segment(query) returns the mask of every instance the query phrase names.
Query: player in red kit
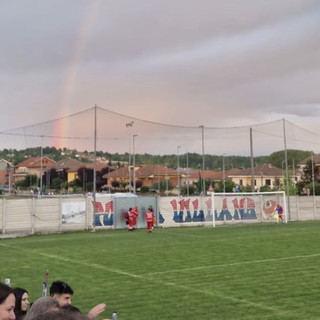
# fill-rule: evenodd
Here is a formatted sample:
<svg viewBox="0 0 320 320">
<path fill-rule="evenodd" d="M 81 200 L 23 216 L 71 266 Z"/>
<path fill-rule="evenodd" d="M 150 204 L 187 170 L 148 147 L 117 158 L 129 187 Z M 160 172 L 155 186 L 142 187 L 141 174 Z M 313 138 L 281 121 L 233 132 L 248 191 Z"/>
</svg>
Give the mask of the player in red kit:
<svg viewBox="0 0 320 320">
<path fill-rule="evenodd" d="M 132 208 L 129 212 L 129 220 L 128 218 L 129 222 L 128 229 L 129 231 L 133 231 L 135 229 L 139 212 L 137 207 Z"/>
<path fill-rule="evenodd" d="M 149 207 L 148 211 L 145 213 L 145 217 L 147 225 L 147 230 L 148 232 L 152 232 L 154 220 L 154 213 L 152 207 Z"/>
<path fill-rule="evenodd" d="M 128 213 L 127 211 L 124 215 L 124 218 L 127 226 L 128 224 L 129 226 L 129 216 L 130 212 L 132 209 L 133 208 L 129 208 Z"/>
<path fill-rule="evenodd" d="M 138 207 L 136 206 L 132 209 L 134 216 L 134 229 L 136 229 L 137 220 L 139 215 Z"/>
<path fill-rule="evenodd" d="M 130 210 L 128 212 L 128 231 L 133 231 L 134 227 L 134 215 L 132 211 L 132 208 L 130 208 Z"/>
</svg>

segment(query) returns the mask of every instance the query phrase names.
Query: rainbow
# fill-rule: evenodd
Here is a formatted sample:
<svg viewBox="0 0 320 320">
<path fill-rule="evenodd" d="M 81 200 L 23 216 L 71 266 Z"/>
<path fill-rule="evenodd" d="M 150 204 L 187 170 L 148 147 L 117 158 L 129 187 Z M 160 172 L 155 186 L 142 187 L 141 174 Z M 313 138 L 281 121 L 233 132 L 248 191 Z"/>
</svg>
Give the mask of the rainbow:
<svg viewBox="0 0 320 320">
<path fill-rule="evenodd" d="M 63 148 L 64 142 L 62 137 L 66 135 L 68 130 L 69 122 L 64 116 L 69 113 L 72 102 L 72 97 L 76 86 L 79 63 L 85 47 L 89 29 L 93 22 L 94 17 L 95 18 L 98 5 L 98 0 L 92 0 L 87 2 L 87 6 L 84 17 L 80 26 L 78 34 L 74 42 L 74 49 L 70 58 L 70 61 L 68 65 L 65 80 L 62 88 L 62 92 L 60 104 L 57 110 L 59 121 L 58 119 L 57 123 L 54 128 L 54 135 L 55 137 L 53 143 L 56 148 Z"/>
</svg>

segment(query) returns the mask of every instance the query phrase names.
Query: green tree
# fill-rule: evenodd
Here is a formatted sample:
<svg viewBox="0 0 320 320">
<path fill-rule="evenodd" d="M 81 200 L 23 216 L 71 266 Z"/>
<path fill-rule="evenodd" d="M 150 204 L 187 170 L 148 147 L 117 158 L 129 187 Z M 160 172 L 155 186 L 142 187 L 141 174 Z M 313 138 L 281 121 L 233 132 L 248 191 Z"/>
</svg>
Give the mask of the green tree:
<svg viewBox="0 0 320 320">
<path fill-rule="evenodd" d="M 189 185 L 189 189 L 185 184 L 184 186 L 182 186 L 180 191 L 181 195 L 187 195 L 189 191 L 189 194 L 190 196 L 195 194 L 197 189 L 194 185 Z"/>
<path fill-rule="evenodd" d="M 289 149 L 287 150 L 288 168 L 291 169 L 294 167 L 300 162 L 310 156 L 311 151 L 306 151 Z M 281 151 L 273 152 L 269 157 L 268 162 L 272 164 L 274 166 L 280 168 L 285 168 L 285 151 L 283 150 Z"/>
<path fill-rule="evenodd" d="M 201 178 L 200 171 L 199 174 L 199 178 L 195 185 L 196 185 L 197 191 L 200 195 L 202 193 L 203 185 L 203 180 Z M 205 182 L 205 188 L 207 192 L 208 190 L 210 185 L 214 186 L 215 184 L 215 182 L 211 179 L 206 179 Z"/>
<path fill-rule="evenodd" d="M 315 182 L 314 185 L 315 195 L 320 195 L 320 184 L 319 182 Z M 310 189 L 310 195 L 313 195 L 313 183 L 308 183 L 310 184 L 305 185 L 305 189 Z"/>
<path fill-rule="evenodd" d="M 271 187 L 267 185 L 264 185 L 260 187 L 260 192 L 268 192 L 272 191 Z"/>
<path fill-rule="evenodd" d="M 225 184 L 223 183 L 223 181 L 219 181 L 218 186 L 215 190 L 215 192 L 219 193 L 224 192 L 224 185 L 225 185 L 225 193 L 226 192 L 234 192 L 235 184 L 232 180 L 228 179 L 226 181 L 225 179 Z"/>
<path fill-rule="evenodd" d="M 160 182 L 159 183 L 155 183 L 152 185 L 152 189 L 157 190 L 158 190 L 158 189 L 160 185 L 160 193 L 164 194 L 166 190 L 171 191 L 174 187 L 171 181 L 167 180 L 160 180 Z"/>
<path fill-rule="evenodd" d="M 290 174 L 288 177 L 289 194 L 290 195 L 296 195 L 298 194 L 298 190 L 299 190 L 296 184 L 293 182 L 292 177 Z M 282 190 L 286 192 L 287 194 L 287 181 L 285 178 L 284 183 L 282 187 Z"/>
<path fill-rule="evenodd" d="M 54 179 L 53 177 L 51 184 L 51 188 L 55 190 L 60 190 L 61 188 L 62 181 L 60 177 L 55 177 Z"/>
<path fill-rule="evenodd" d="M 308 183 L 312 182 L 312 179 L 318 180 L 317 172 L 317 168 L 316 167 L 312 162 L 311 158 L 310 160 L 308 160 L 306 165 L 303 169 L 303 173 L 301 177 L 301 179 L 304 184 L 308 184 Z"/>
<path fill-rule="evenodd" d="M 275 178 L 275 183 L 273 187 L 273 190 L 276 191 L 282 190 L 282 185 L 280 180 L 277 176 L 277 178 Z"/>
<path fill-rule="evenodd" d="M 112 187 L 115 189 L 119 188 L 120 186 L 120 185 L 119 181 L 117 181 L 115 180 L 111 182 Z"/>
<path fill-rule="evenodd" d="M 146 186 L 142 186 L 140 190 L 141 193 L 145 194 L 149 193 L 150 188 Z"/>
<path fill-rule="evenodd" d="M 26 175 L 26 176 L 23 180 L 15 182 L 15 185 L 20 188 L 22 189 L 26 189 L 39 186 L 38 185 L 38 177 L 35 175 Z"/>
</svg>

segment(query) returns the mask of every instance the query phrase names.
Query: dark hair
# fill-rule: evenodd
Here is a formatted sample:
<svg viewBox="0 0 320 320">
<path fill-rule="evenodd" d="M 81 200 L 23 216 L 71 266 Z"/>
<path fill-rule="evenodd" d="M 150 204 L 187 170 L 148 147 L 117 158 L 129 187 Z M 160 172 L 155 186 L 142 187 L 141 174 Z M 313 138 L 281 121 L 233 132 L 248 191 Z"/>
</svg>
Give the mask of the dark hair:
<svg viewBox="0 0 320 320">
<path fill-rule="evenodd" d="M 45 297 L 41 297 L 36 300 L 32 305 L 25 318 L 25 320 L 29 320 L 34 319 L 34 318 L 49 312 L 50 310 L 59 308 L 59 304 L 57 300 L 56 299 L 52 297 L 47 296 Z"/>
<path fill-rule="evenodd" d="M 73 291 L 71 287 L 66 283 L 61 281 L 57 281 L 53 282 L 50 288 L 50 296 L 52 296 L 55 294 L 69 294 L 73 295 Z"/>
<path fill-rule="evenodd" d="M 89 317 L 88 317 L 84 315 L 80 312 L 76 312 L 70 311 L 66 309 L 60 309 L 56 311 L 47 312 L 37 316 L 32 319 L 33 320 L 89 320 Z"/>
<path fill-rule="evenodd" d="M 63 310 L 71 312 L 76 312 L 81 313 L 80 309 L 75 306 L 68 304 L 69 305 L 65 305 L 61 307 L 60 306 L 60 310 Z"/>
<path fill-rule="evenodd" d="M 1 304 L 7 299 L 10 294 L 14 294 L 13 289 L 9 286 L 3 283 L 0 283 L 0 304 Z"/>
<path fill-rule="evenodd" d="M 14 312 L 16 316 L 16 319 L 20 319 L 18 318 L 26 314 L 26 311 L 22 311 L 21 308 L 22 297 L 24 293 L 28 293 L 29 292 L 25 289 L 21 288 L 15 288 L 13 289 L 16 300 L 15 305 Z"/>
</svg>

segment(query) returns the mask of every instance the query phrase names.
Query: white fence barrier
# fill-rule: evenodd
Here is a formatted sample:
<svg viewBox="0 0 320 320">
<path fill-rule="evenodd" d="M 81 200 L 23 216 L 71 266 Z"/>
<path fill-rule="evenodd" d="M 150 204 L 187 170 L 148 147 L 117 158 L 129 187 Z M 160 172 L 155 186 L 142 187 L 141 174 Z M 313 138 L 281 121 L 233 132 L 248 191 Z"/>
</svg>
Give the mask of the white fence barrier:
<svg viewBox="0 0 320 320">
<path fill-rule="evenodd" d="M 83 196 L 39 198 L 0 198 L 0 233 L 3 237 L 7 235 L 25 235 L 41 233 L 51 233 L 99 228 L 126 228 L 124 215 L 130 207 L 137 205 L 140 212 L 137 228 L 145 228 L 144 214 L 149 205 L 152 205 L 157 216 L 157 226 L 169 227 L 178 226 L 193 226 L 204 225 L 213 226 L 213 217 L 215 224 L 250 223 L 273 222 L 272 215 L 263 212 L 266 198 L 262 199 L 259 194 L 235 201 L 237 194 L 232 198 L 221 199 L 219 204 L 215 207 L 215 216 L 212 212 L 212 200 L 210 196 L 206 197 L 119 197 L 109 196 L 97 197 L 95 215 L 93 220 L 93 198 Z M 320 197 L 292 196 L 289 200 L 286 216 L 288 221 L 320 220 Z"/>
</svg>

